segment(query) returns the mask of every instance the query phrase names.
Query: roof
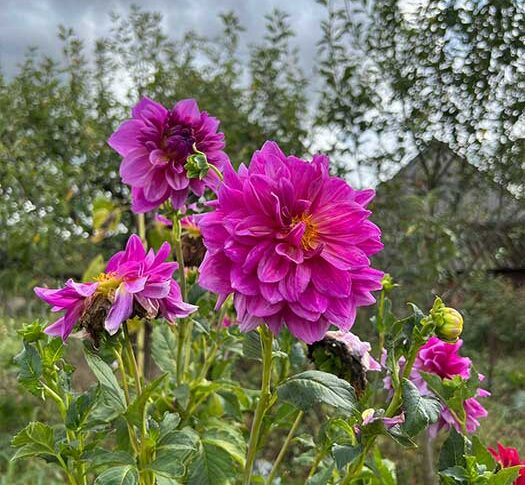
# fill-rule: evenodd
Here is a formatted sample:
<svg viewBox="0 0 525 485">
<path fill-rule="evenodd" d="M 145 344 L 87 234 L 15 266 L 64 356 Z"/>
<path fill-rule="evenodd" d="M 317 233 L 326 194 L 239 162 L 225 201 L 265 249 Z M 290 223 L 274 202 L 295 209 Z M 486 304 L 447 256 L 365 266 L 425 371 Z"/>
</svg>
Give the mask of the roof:
<svg viewBox="0 0 525 485">
<path fill-rule="evenodd" d="M 433 141 L 388 181 L 381 183 L 378 188 L 377 203 L 383 213 L 388 216 L 389 208 L 403 209 L 403 203 L 398 201 L 393 206 L 391 196 L 406 198 L 416 196 L 429 196 L 433 201 L 431 212 L 435 218 L 450 218 L 461 230 L 456 232 L 461 255 L 455 266 L 459 270 L 481 267 L 491 270 L 525 270 L 525 205 L 504 186 L 451 150 L 447 145 L 437 141 Z"/>
</svg>

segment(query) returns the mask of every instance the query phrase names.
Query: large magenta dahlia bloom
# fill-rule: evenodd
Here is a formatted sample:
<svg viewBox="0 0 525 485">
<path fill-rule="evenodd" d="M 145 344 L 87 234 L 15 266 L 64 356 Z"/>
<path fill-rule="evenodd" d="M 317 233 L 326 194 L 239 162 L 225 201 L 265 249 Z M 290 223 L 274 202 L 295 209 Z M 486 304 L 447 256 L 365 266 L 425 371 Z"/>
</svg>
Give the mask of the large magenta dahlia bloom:
<svg viewBox="0 0 525 485">
<path fill-rule="evenodd" d="M 369 256 L 381 250 L 380 229 L 368 220 L 370 213 L 365 207 L 375 193 L 371 190 L 355 191 L 342 179 L 328 175 L 328 157 L 318 155 L 310 162 L 291 156 L 285 156 L 276 143 L 268 142 L 252 158 L 249 169 L 242 165 L 237 173 L 228 167 L 213 211 L 203 215 L 199 222 L 207 253 L 201 266 L 199 284 L 219 295 L 218 306 L 230 294 L 234 294 L 234 301 L 241 330 L 249 331 L 266 322 L 276 335 L 284 323 L 296 337 L 310 343 L 321 339 L 332 323 L 344 332 L 353 326 L 357 307 L 375 303 L 371 291 L 381 289 L 382 272 L 370 267 Z"/>
<path fill-rule="evenodd" d="M 123 157 L 120 172 L 123 182 L 132 186 L 132 210 L 140 214 L 157 208 L 170 198 L 174 208 L 182 207 L 190 190 L 198 196 L 203 194 L 205 187 L 216 189 L 219 182 L 217 174 L 211 169 L 201 181 L 197 178 L 189 179 L 184 166 L 189 156 L 195 153 L 194 148 L 206 155 L 208 163 L 222 170 L 228 159 L 224 151 L 224 134 L 218 131 L 219 121 L 205 112 L 200 112 L 196 101 L 192 99 L 181 100 L 170 110 L 146 97 L 145 97 L 132 109 L 132 119 L 125 121 L 112 135 L 108 141 L 109 145 Z"/>
<path fill-rule="evenodd" d="M 136 314 L 152 319 L 159 315 L 164 317 L 172 324 L 176 318 L 183 318 L 194 312 L 198 307 L 183 302 L 179 286 L 172 276 L 177 267 L 177 262 L 165 262 L 170 253 L 170 244 L 164 243 L 156 254 L 151 248 L 147 253 L 138 235 L 132 235 L 128 241 L 125 251 L 118 252 L 109 260 L 105 272 L 98 276 L 95 282 L 85 283 L 77 283 L 70 279 L 66 283 L 65 287 L 59 289 L 35 288 L 35 292 L 39 298 L 51 305 L 54 312 L 64 311 L 65 315 L 44 329 L 47 334 L 60 337 L 65 341 L 79 321 L 90 321 L 89 314 L 96 308 L 96 315 L 100 317 L 100 310 L 103 309 L 103 325 L 107 332 L 112 335 L 118 331 L 122 323 Z"/>
</svg>

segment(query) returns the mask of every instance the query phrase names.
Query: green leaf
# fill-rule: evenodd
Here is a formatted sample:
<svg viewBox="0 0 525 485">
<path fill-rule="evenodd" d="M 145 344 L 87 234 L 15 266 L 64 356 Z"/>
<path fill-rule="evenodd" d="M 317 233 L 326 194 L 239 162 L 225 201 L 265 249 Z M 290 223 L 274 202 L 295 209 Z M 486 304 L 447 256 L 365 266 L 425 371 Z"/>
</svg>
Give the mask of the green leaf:
<svg viewBox="0 0 525 485">
<path fill-rule="evenodd" d="M 444 470 L 456 466 L 465 467 L 466 465 L 465 457 L 466 451 L 466 440 L 464 436 L 460 434 L 453 428 L 452 428 L 448 437 L 442 447 L 439 459 L 438 470 Z"/>
<path fill-rule="evenodd" d="M 199 445 L 200 437 L 192 428 L 187 427 L 181 430 L 173 430 L 170 432 L 167 431 L 163 432 L 161 427 L 161 434 L 156 449 L 158 454 L 165 452 L 169 453 L 174 459 L 184 463 L 187 458 L 193 453 L 199 451 Z"/>
<path fill-rule="evenodd" d="M 116 412 L 124 412 L 126 408 L 125 396 L 111 367 L 95 354 L 85 351 L 85 355 L 88 365 L 96 377 L 103 392 L 107 397 L 108 403 L 114 406 Z"/>
<path fill-rule="evenodd" d="M 306 485 L 328 485 L 333 475 L 334 467 L 333 464 L 329 466 L 316 472 L 312 477 L 307 480 Z"/>
<path fill-rule="evenodd" d="M 457 465 L 452 467 L 451 467 L 439 472 L 439 476 L 453 479 L 454 483 L 468 483 L 468 474 L 467 470 L 463 467 Z"/>
<path fill-rule="evenodd" d="M 36 342 L 40 340 L 46 340 L 47 338 L 46 334 L 43 331 L 43 325 L 37 321 L 29 324 L 24 324 L 21 329 L 17 330 L 17 334 L 21 336 L 26 343 L 31 343 Z"/>
<path fill-rule="evenodd" d="M 146 405 L 148 401 L 157 388 L 162 382 L 166 378 L 167 374 L 163 374 L 150 383 L 143 389 L 141 394 L 130 404 L 125 414 L 126 419 L 132 424 L 139 426 L 141 425 L 145 411 Z"/>
<path fill-rule="evenodd" d="M 90 411 L 91 411 L 96 401 L 96 393 L 91 392 L 80 395 L 71 402 L 67 410 L 65 424 L 67 428 L 74 430 L 79 429 L 86 425 Z"/>
<path fill-rule="evenodd" d="M 188 483 L 195 485 L 224 485 L 228 484 L 236 478 L 237 474 L 235 464 L 229 453 L 222 448 L 210 443 L 202 442 L 196 459 L 191 462 L 189 469 L 189 478 Z"/>
<path fill-rule="evenodd" d="M 403 379 L 402 385 L 403 407 L 406 418 L 405 422 L 402 427 L 409 436 L 416 436 L 421 430 L 434 423 L 439 419 L 442 407 L 438 400 L 433 397 L 421 395 L 417 387 L 409 379 Z"/>
<path fill-rule="evenodd" d="M 166 478 L 178 478 L 183 476 L 185 472 L 185 466 L 181 462 L 174 458 L 172 454 L 167 450 L 159 453 L 158 454 L 154 462 L 149 465 L 148 469 Z"/>
<path fill-rule="evenodd" d="M 42 375 L 43 369 L 41 358 L 34 346 L 28 344 L 24 344 L 24 349 L 14 357 L 14 361 L 20 369 L 17 377 L 19 382 L 28 390 L 33 394 L 39 396 L 42 388 L 39 379 Z"/>
<path fill-rule="evenodd" d="M 339 470 L 343 470 L 346 466 L 353 462 L 359 456 L 362 451 L 362 446 L 351 446 L 334 444 L 332 448 L 332 454 L 334 458 L 336 465 Z"/>
<path fill-rule="evenodd" d="M 496 462 L 491 454 L 483 444 L 478 436 L 473 436 L 471 440 L 472 443 L 471 448 L 471 454 L 475 456 L 477 463 L 481 464 L 486 466 L 488 470 L 493 470 L 496 466 Z"/>
<path fill-rule="evenodd" d="M 169 373 L 172 375 L 176 375 L 176 361 L 177 343 L 171 327 L 165 324 L 160 325 L 156 325 L 153 327 L 152 338 L 152 345 L 151 354 L 154 361 L 161 371 Z"/>
<path fill-rule="evenodd" d="M 53 429 L 49 426 L 40 422 L 31 422 L 14 436 L 11 442 L 12 447 L 19 448 L 12 458 L 13 461 L 22 458 L 32 456 L 57 456 L 54 433 Z"/>
<path fill-rule="evenodd" d="M 43 365 L 47 368 L 51 368 L 62 358 L 64 351 L 64 344 L 60 338 L 52 338 L 49 342 L 43 349 L 42 355 L 42 359 Z"/>
<path fill-rule="evenodd" d="M 139 481 L 138 471 L 134 465 L 122 465 L 105 470 L 104 472 L 97 477 L 94 483 L 96 485 L 138 485 Z"/>
<path fill-rule="evenodd" d="M 94 450 L 84 453 L 81 458 L 84 461 L 88 463 L 91 468 L 96 468 L 102 466 L 131 465 L 135 465 L 135 459 L 130 453 L 118 450 L 116 452 L 101 448 L 95 448 Z"/>
<path fill-rule="evenodd" d="M 322 403 L 330 405 L 341 411 L 351 414 L 358 413 L 358 402 L 353 388 L 347 381 L 340 379 L 332 374 L 314 370 L 309 370 L 293 376 L 289 378 L 277 388 L 279 399 L 291 403 L 305 412 L 317 403 Z"/>
<path fill-rule="evenodd" d="M 259 333 L 256 331 L 252 331 L 245 334 L 242 344 L 242 353 L 245 358 L 253 360 L 262 361 L 261 354 L 261 345 Z"/>
<path fill-rule="evenodd" d="M 522 467 L 520 466 L 512 466 L 514 467 L 502 468 L 494 475 L 489 479 L 489 485 L 513 485 L 514 480 L 518 478 L 520 471 Z"/>
</svg>

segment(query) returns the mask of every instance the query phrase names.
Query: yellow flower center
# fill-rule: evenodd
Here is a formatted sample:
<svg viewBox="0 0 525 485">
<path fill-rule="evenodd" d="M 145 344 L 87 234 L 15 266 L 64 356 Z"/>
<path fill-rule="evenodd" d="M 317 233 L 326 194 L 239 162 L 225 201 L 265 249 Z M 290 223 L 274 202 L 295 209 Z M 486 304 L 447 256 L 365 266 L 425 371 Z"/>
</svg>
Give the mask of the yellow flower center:
<svg viewBox="0 0 525 485">
<path fill-rule="evenodd" d="M 302 247 L 306 250 L 313 249 L 317 246 L 318 238 L 318 232 L 315 224 L 312 220 L 312 215 L 304 213 L 301 215 L 292 217 L 292 225 L 294 226 L 299 223 L 304 222 L 305 224 L 305 231 L 302 237 L 301 242 Z"/>
<path fill-rule="evenodd" d="M 116 277 L 115 273 L 100 273 L 95 279 L 99 284 L 97 290 L 98 293 L 102 294 L 107 296 L 115 291 L 121 283 L 123 279 Z"/>
</svg>

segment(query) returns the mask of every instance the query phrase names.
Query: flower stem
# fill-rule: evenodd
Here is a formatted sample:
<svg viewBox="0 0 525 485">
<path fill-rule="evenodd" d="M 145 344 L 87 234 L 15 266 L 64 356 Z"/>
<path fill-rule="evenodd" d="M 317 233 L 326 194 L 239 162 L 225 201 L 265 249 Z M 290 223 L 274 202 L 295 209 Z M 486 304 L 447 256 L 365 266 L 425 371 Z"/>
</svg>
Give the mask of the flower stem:
<svg viewBox="0 0 525 485">
<path fill-rule="evenodd" d="M 272 467 L 271 471 L 266 481 L 266 485 L 271 485 L 275 477 L 279 467 L 287 452 L 292 440 L 295 433 L 304 415 L 304 411 L 299 411 L 293 424 L 274 463 Z"/>
<path fill-rule="evenodd" d="M 145 323 L 144 320 L 138 328 L 137 337 L 137 357 L 138 371 L 140 376 L 144 376 L 145 352 Z M 145 214 L 137 214 L 137 224 L 138 232 L 144 246 L 147 250 L 147 240 L 146 233 Z"/>
<path fill-rule="evenodd" d="M 268 409 L 268 404 L 271 394 L 272 353 L 273 335 L 268 327 L 264 325 L 259 328 L 262 351 L 262 370 L 261 393 L 255 412 L 251 430 L 244 473 L 243 485 L 250 485 L 252 473 L 258 445 L 263 419 Z"/>
<path fill-rule="evenodd" d="M 177 375 L 177 382 L 179 385 L 183 383 L 189 364 L 191 348 L 191 339 L 193 323 L 191 319 L 181 320 L 178 326 L 177 366 L 176 365 Z M 173 219 L 173 239 L 175 254 L 175 258 L 178 262 L 179 282 L 183 301 L 187 301 L 187 292 L 184 261 L 181 239 L 181 234 L 182 230 L 178 213 Z"/>
</svg>

